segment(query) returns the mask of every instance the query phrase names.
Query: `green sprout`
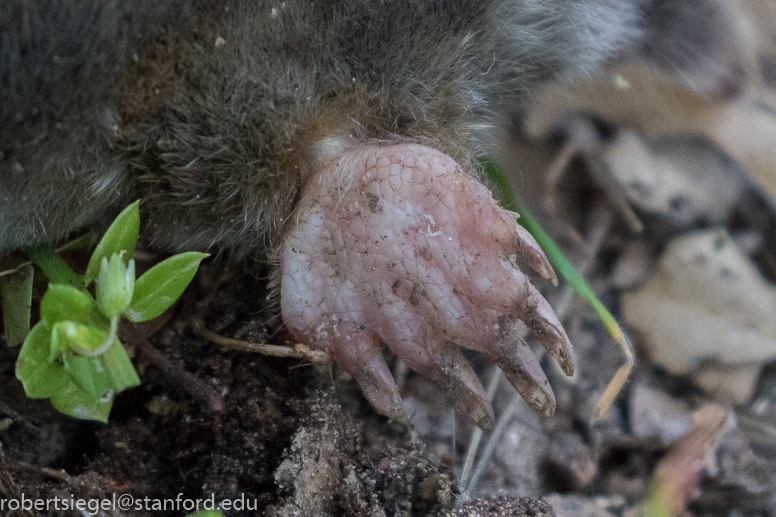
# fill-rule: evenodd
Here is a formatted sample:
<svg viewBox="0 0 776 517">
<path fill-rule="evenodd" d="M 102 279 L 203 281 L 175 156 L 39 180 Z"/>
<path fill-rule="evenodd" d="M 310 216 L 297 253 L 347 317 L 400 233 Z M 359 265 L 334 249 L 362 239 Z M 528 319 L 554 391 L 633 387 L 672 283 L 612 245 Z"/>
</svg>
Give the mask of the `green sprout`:
<svg viewBox="0 0 776 517">
<path fill-rule="evenodd" d="M 49 398 L 56 409 L 76 418 L 106 422 L 116 393 L 140 384 L 140 380 L 117 334 L 119 322 L 122 317 L 134 322 L 148 321 L 160 315 L 178 299 L 194 277 L 200 263 L 209 254 L 194 252 L 181 253 L 156 264 L 139 278 L 135 278 L 134 253 L 139 234 L 139 200 L 121 212 L 111 225 L 92 254 L 85 275 L 77 275 L 52 247 L 39 247 L 27 251 L 32 262 L 40 268 L 50 281 L 40 305 L 41 320 L 31 329 L 24 340 L 16 363 L 16 374 L 29 398 Z M 96 298 L 87 290 L 94 281 Z"/>
</svg>

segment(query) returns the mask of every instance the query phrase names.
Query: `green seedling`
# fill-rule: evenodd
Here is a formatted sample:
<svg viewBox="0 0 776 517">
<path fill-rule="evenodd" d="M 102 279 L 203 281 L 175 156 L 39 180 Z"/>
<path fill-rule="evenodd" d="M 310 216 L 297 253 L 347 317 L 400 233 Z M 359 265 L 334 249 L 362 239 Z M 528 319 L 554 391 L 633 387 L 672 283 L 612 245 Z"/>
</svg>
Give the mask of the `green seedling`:
<svg viewBox="0 0 776 517">
<path fill-rule="evenodd" d="M 41 319 L 29 332 L 23 342 L 16 365 L 16 376 L 23 384 L 27 396 L 33 398 L 48 398 L 59 411 L 77 418 L 106 422 L 116 393 L 139 384 L 140 380 L 117 334 L 119 321 L 123 316 L 133 322 L 148 321 L 160 315 L 178 299 L 193 278 L 201 261 L 209 255 L 204 253 L 188 252 L 173 256 L 157 264 L 136 280 L 133 256 L 139 233 L 139 200 L 125 209 L 113 222 L 93 253 L 84 276 L 76 274 L 52 247 L 40 247 L 27 251 L 30 258 L 51 281 L 40 305 Z M 92 282 L 96 283 L 94 297 L 88 289 Z"/>
<path fill-rule="evenodd" d="M 521 198 L 514 194 L 506 177 L 496 164 L 486 158 L 480 161 L 488 178 L 494 184 L 496 197 L 503 206 L 520 214 L 518 222 L 531 233 L 543 250 L 554 267 L 569 285 L 585 300 L 589 303 L 611 335 L 623 351 L 626 361 L 618 370 L 598 401 L 591 420 L 592 424 L 603 417 L 622 388 L 635 364 L 633 348 L 627 336 L 622 330 L 614 318 L 596 296 L 593 290 L 571 264 L 549 235 L 543 230 L 538 221 Z"/>
</svg>

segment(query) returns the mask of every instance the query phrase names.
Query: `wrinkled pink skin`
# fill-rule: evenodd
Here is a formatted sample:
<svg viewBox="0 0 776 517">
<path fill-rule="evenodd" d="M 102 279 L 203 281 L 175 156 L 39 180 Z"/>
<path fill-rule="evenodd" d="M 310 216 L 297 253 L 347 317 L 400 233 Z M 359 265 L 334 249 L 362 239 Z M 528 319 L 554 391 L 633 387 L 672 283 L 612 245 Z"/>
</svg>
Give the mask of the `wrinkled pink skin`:
<svg viewBox="0 0 776 517">
<path fill-rule="evenodd" d="M 463 172 L 451 158 L 431 148 L 412 144 L 390 146 L 360 145 L 338 153 L 338 157 L 321 161 L 293 215 L 293 225 L 283 247 L 281 295 L 283 320 L 297 339 L 311 347 L 328 350 L 339 365 L 356 378 L 369 400 L 383 413 L 394 418 L 403 415 L 400 394 L 380 351 L 380 339 L 388 345 L 410 368 L 435 380 L 459 407 L 481 428 L 492 428 L 495 418 L 481 383 L 459 350 L 459 346 L 476 350 L 495 361 L 526 401 L 539 413 L 553 414 L 556 402 L 546 378 L 529 348 L 516 334 L 514 318 L 522 319 L 568 374 L 573 372 L 567 337 L 551 308 L 513 261 L 554 279 L 554 273 L 534 239 L 516 222 L 516 214 L 499 208 L 485 187 Z"/>
</svg>

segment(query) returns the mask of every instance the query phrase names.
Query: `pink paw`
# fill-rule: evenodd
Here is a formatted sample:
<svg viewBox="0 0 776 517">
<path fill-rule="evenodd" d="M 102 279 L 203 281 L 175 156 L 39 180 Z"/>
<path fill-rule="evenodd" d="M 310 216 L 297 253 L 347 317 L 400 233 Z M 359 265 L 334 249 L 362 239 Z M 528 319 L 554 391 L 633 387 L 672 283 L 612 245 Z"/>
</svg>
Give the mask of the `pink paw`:
<svg viewBox="0 0 776 517">
<path fill-rule="evenodd" d="M 535 241 L 516 221 L 516 214 L 499 208 L 485 187 L 463 172 L 451 158 L 431 148 L 410 144 L 386 147 L 360 145 L 324 163 L 305 187 L 283 247 L 281 295 L 283 320 L 296 338 L 310 346 L 329 351 L 339 365 L 356 378 L 368 399 L 384 414 L 397 418 L 403 413 L 399 391 L 381 354 L 381 340 L 414 370 L 435 380 L 458 406 L 481 428 L 493 427 L 494 415 L 481 383 L 462 354 L 459 346 L 479 351 L 497 363 L 512 384 L 535 411 L 548 415 L 554 412 L 555 400 L 547 379 L 527 345 L 515 336 L 514 318 L 522 319 L 568 375 L 573 372 L 567 335 L 546 300 L 534 288 L 525 274 L 510 261 L 510 255 L 522 266 L 529 266 L 548 279 L 555 275 Z"/>
</svg>

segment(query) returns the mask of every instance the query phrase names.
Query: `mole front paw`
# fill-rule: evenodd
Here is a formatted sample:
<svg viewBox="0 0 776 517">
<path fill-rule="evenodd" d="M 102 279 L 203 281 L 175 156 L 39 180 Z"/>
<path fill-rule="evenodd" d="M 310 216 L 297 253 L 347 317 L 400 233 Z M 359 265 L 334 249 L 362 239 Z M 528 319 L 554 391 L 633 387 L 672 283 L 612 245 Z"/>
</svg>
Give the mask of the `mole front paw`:
<svg viewBox="0 0 776 517">
<path fill-rule="evenodd" d="M 485 187 L 463 172 L 451 158 L 431 148 L 410 144 L 385 147 L 362 145 L 323 164 L 305 187 L 283 246 L 281 292 L 283 320 L 297 339 L 313 347 L 328 350 L 339 365 L 356 378 L 368 399 L 384 414 L 398 418 L 403 412 L 398 389 L 381 354 L 380 341 L 388 345 L 410 368 L 435 380 L 479 427 L 490 428 L 494 423 L 493 412 L 481 383 L 462 354 L 458 346 L 476 350 L 495 361 L 532 409 L 550 416 L 556 407 L 552 390 L 535 357 L 515 331 L 516 317 L 524 322 L 569 376 L 573 371 L 567 335 L 549 305 L 517 265 L 531 267 L 547 279 L 555 279 L 550 264 L 532 237 L 516 221 L 516 214 L 499 208 Z"/>
</svg>

